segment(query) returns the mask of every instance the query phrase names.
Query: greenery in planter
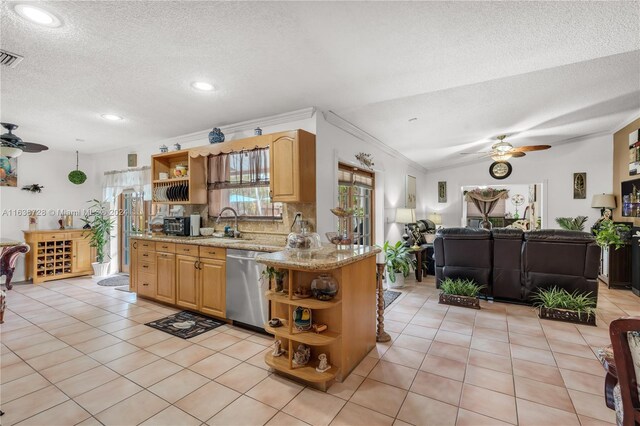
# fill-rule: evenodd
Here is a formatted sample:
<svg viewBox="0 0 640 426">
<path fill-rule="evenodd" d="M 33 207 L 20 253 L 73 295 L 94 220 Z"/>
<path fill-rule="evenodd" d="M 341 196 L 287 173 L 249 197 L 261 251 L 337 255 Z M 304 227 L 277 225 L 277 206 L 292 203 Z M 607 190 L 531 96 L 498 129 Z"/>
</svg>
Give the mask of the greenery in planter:
<svg viewBox="0 0 640 426">
<path fill-rule="evenodd" d="M 578 216 L 574 218 L 570 217 L 559 217 L 555 219 L 557 224 L 563 229 L 567 230 L 584 231 L 584 226 L 588 218 L 585 216 Z"/>
<path fill-rule="evenodd" d="M 456 295 L 470 297 L 477 297 L 481 289 L 485 287 L 484 285 L 480 285 L 476 284 L 473 280 L 469 279 L 456 279 L 446 278 L 440 282 L 440 290 L 445 294 L 452 295 Z"/>
<path fill-rule="evenodd" d="M 581 293 L 577 290 L 572 293 L 570 293 L 564 289 L 560 289 L 555 286 L 547 289 L 539 289 L 537 293 L 533 298 L 534 306 L 538 307 L 542 307 L 550 309 L 561 309 L 574 311 L 580 315 L 584 313 L 589 317 L 595 313 L 596 298 L 591 295 L 591 292 L 587 293 Z"/>
<path fill-rule="evenodd" d="M 103 203 L 96 199 L 89 201 L 90 205 L 87 212 L 85 213 L 85 217 L 81 219 L 86 225 L 90 226 L 83 235 L 90 235 L 90 246 L 96 248 L 96 258 L 98 263 L 104 263 L 105 258 L 111 258 L 106 252 L 106 247 L 110 239 L 112 230 L 115 222 L 108 214 L 108 210 Z"/>
<path fill-rule="evenodd" d="M 386 240 L 382 248 L 386 258 L 386 266 L 388 273 L 388 279 L 394 284 L 396 280 L 395 273 L 402 273 L 404 277 L 408 276 L 410 272 L 411 259 L 409 253 L 409 248 L 405 246 L 402 241 L 398 241 L 395 245 L 392 245 Z"/>
<path fill-rule="evenodd" d="M 622 224 L 615 224 L 612 220 L 609 219 L 600 221 L 599 228 L 595 231 L 596 243 L 603 248 L 614 246 L 616 250 L 625 245 L 625 236 L 630 230 L 629 226 Z"/>
<path fill-rule="evenodd" d="M 277 285 L 275 291 L 279 292 L 283 291 L 283 281 L 286 274 L 286 270 L 280 270 L 274 267 L 268 266 L 261 274 L 262 278 L 267 280 L 269 283 L 275 279 Z"/>
</svg>

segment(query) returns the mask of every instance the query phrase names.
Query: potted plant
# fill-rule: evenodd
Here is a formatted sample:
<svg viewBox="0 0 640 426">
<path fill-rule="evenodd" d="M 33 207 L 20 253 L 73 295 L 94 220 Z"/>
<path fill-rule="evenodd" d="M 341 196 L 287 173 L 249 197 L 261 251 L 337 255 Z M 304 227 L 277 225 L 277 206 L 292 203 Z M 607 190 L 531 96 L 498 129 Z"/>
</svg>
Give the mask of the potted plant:
<svg viewBox="0 0 640 426">
<path fill-rule="evenodd" d="M 92 266 L 94 271 L 94 275 L 98 277 L 104 276 L 108 274 L 110 261 L 110 257 L 107 253 L 107 246 L 109 242 L 114 224 L 114 220 L 108 215 L 108 211 L 102 202 L 95 199 L 90 201 L 91 204 L 82 220 L 85 224 L 86 231 L 84 235 L 86 239 L 88 235 L 90 239 L 90 246 L 96 249 L 96 262 L 92 262 Z"/>
<path fill-rule="evenodd" d="M 409 275 L 411 262 L 409 255 L 409 249 L 404 245 L 402 241 L 398 241 L 395 245 L 392 245 L 386 240 L 382 248 L 385 255 L 387 272 L 386 279 L 388 287 L 393 288 L 400 288 L 404 287 L 404 279 Z"/>
<path fill-rule="evenodd" d="M 614 246 L 616 250 L 624 246 L 625 244 L 625 240 L 630 230 L 629 226 L 622 224 L 615 224 L 610 218 L 600 221 L 598 229 L 595 230 L 596 243 L 604 249 L 608 249 L 610 246 Z"/>
<path fill-rule="evenodd" d="M 584 225 L 588 218 L 585 216 L 578 216 L 574 218 L 570 217 L 559 217 L 555 219 L 556 223 L 563 229 L 568 230 L 580 231 L 584 231 Z"/>
<path fill-rule="evenodd" d="M 274 279 L 276 280 L 275 292 L 284 292 L 284 279 L 286 275 L 286 270 L 279 270 L 274 267 L 269 266 L 264 270 L 262 271 L 261 275 L 261 279 L 267 280 L 269 289 L 272 289 L 271 284 Z"/>
<path fill-rule="evenodd" d="M 445 278 L 440 283 L 440 288 L 441 292 L 439 296 L 439 303 L 476 309 L 480 309 L 479 301 L 477 297 L 481 289 L 486 286 L 476 284 L 472 279 L 457 279 Z"/>
<path fill-rule="evenodd" d="M 591 292 L 585 293 L 581 293 L 577 290 L 571 293 L 564 289 L 559 289 L 555 286 L 547 289 L 539 289 L 536 295 L 533 298 L 534 306 L 539 307 L 538 318 L 592 325 L 596 326 L 596 318 L 595 314 L 596 298 L 591 295 Z"/>
</svg>

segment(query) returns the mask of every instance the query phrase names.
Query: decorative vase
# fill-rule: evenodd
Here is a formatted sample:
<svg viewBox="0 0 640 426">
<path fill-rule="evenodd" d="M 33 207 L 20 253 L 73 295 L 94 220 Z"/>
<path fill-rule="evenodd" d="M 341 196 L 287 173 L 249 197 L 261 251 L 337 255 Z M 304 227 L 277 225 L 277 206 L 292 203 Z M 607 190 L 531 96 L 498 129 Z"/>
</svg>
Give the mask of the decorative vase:
<svg viewBox="0 0 640 426">
<path fill-rule="evenodd" d="M 335 278 L 328 274 L 321 274 L 311 282 L 311 293 L 316 299 L 326 301 L 330 300 L 334 298 L 338 291 L 338 284 Z"/>
<path fill-rule="evenodd" d="M 258 127 L 254 129 L 254 135 L 258 136 L 262 135 L 262 129 L 259 127 Z"/>
<path fill-rule="evenodd" d="M 220 143 L 225 141 L 225 136 L 220 129 L 221 128 L 213 128 L 213 130 L 209 133 L 208 138 L 209 136 L 209 141 L 211 144 Z"/>
<path fill-rule="evenodd" d="M 387 286 L 389 288 L 403 288 L 405 285 L 405 278 L 403 274 L 401 273 L 395 273 L 395 282 L 391 282 L 390 278 L 386 278 Z"/>
</svg>

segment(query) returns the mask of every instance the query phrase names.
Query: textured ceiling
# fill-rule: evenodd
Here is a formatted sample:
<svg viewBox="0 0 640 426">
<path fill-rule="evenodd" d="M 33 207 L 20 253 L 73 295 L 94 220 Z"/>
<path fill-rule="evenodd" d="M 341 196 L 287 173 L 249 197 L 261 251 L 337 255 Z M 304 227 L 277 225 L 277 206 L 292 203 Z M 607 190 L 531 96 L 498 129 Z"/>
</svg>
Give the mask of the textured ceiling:
<svg viewBox="0 0 640 426">
<path fill-rule="evenodd" d="M 638 55 L 629 51 L 640 49 L 639 6 L 637 2 L 112 2 L 40 2 L 63 21 L 64 26 L 52 30 L 23 21 L 13 11 L 14 1 L 0 4 L 1 47 L 26 57 L 15 69 L 1 68 L 0 118 L 21 125 L 18 134 L 26 140 L 47 144 L 54 148 L 96 152 L 172 137 L 207 128 L 311 106 L 333 111 L 429 168 L 458 150 L 467 150 L 499 132 L 521 132 L 545 129 L 544 135 L 576 135 L 609 130 L 614 119 L 638 107 Z M 219 90 L 209 94 L 194 92 L 189 86 L 194 79 L 212 81 Z M 101 120 L 100 113 L 115 113 L 126 117 L 121 123 Z M 420 118 L 409 127 L 408 118 Z"/>
</svg>

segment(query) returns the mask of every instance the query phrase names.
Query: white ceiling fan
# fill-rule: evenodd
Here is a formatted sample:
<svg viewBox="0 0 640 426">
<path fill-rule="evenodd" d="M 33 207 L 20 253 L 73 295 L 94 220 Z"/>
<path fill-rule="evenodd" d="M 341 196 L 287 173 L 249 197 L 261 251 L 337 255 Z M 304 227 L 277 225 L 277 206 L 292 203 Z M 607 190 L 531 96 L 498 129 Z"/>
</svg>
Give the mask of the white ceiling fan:
<svg viewBox="0 0 640 426">
<path fill-rule="evenodd" d="M 512 158 L 519 158 L 525 156 L 527 152 L 530 152 L 550 149 L 551 145 L 531 145 L 515 147 L 510 143 L 505 140 L 508 135 L 501 135 L 496 138 L 499 141 L 492 145 L 490 151 L 472 153 L 466 152 L 460 153 L 463 155 L 475 155 L 480 154 L 480 158 L 490 157 L 497 162 L 505 162 Z"/>
</svg>

